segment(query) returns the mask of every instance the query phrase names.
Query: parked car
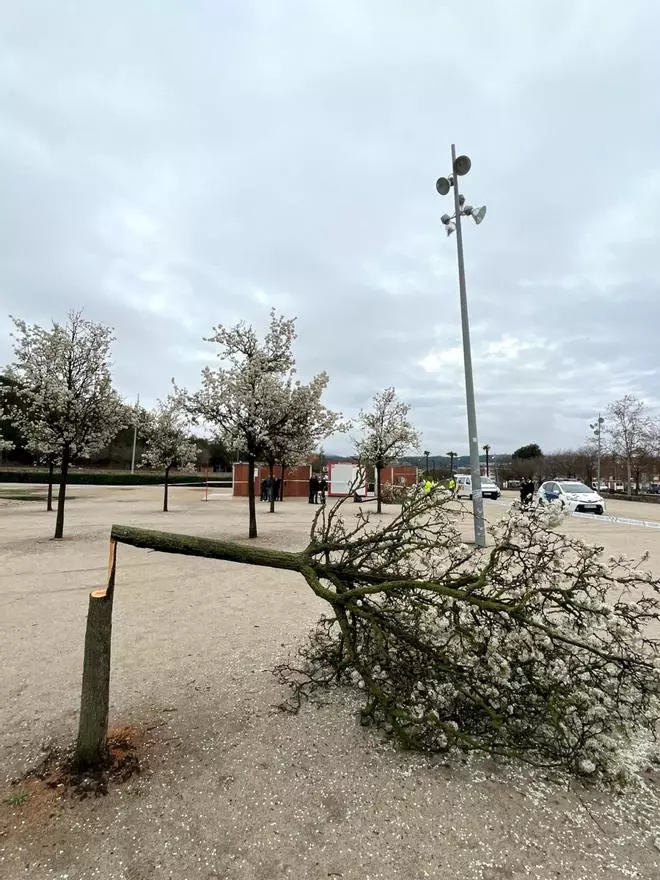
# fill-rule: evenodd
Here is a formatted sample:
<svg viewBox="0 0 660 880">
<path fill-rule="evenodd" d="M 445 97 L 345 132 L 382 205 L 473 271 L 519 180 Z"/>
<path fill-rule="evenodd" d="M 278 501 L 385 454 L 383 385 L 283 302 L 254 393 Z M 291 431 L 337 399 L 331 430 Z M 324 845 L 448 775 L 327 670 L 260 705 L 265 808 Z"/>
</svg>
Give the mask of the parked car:
<svg viewBox="0 0 660 880">
<path fill-rule="evenodd" d="M 601 480 L 600 487 L 595 479 L 591 484 L 592 489 L 600 493 L 610 490 L 608 486 L 604 481 L 603 483 Z"/>
<path fill-rule="evenodd" d="M 660 483 L 650 483 L 648 487 L 647 488 L 647 492 L 651 494 L 660 494 Z"/>
<path fill-rule="evenodd" d="M 544 503 L 550 503 L 557 500 L 565 508 L 579 512 L 593 512 L 602 516 L 606 508 L 606 502 L 600 494 L 584 484 L 576 481 L 546 481 L 539 487 L 539 502 Z"/>
<path fill-rule="evenodd" d="M 460 474 L 455 477 L 456 481 L 456 498 L 467 498 L 472 499 L 472 486 L 471 475 L 466 475 Z M 489 498 L 496 499 L 500 497 L 501 491 L 499 487 L 493 480 L 488 477 L 481 477 L 482 495 L 485 498 Z"/>
</svg>

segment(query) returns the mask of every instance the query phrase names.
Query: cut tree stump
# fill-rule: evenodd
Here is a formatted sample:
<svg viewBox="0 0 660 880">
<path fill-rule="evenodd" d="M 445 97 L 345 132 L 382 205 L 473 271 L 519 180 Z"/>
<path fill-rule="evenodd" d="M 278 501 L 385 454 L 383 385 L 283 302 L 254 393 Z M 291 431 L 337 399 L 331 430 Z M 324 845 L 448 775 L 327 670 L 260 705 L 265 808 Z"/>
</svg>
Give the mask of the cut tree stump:
<svg viewBox="0 0 660 880">
<path fill-rule="evenodd" d="M 108 583 L 106 589 L 90 593 L 86 628 L 79 726 L 75 755 L 75 762 L 78 767 L 98 767 L 107 760 L 107 739 L 110 685 L 112 617 L 117 543 L 111 539 L 110 548 Z"/>
</svg>

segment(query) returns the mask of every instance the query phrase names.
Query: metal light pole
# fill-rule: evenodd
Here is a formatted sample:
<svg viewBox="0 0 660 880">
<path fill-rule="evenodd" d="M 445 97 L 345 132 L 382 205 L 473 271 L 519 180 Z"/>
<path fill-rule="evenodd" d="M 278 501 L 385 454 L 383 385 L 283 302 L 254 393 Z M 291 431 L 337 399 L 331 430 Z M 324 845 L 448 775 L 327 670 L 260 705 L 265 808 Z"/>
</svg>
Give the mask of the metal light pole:
<svg viewBox="0 0 660 880">
<path fill-rule="evenodd" d="M 426 473 L 428 477 L 429 471 L 429 461 L 430 451 L 426 450 L 423 453 L 425 457 L 426 461 Z"/>
<path fill-rule="evenodd" d="M 455 145 L 451 144 L 452 172 L 450 178 L 440 178 L 436 184 L 437 191 L 442 195 L 446 195 L 452 185 L 454 190 L 454 205 L 455 215 L 453 219 L 443 214 L 442 221 L 450 235 L 455 228 L 456 236 L 463 347 L 471 475 L 475 543 L 479 547 L 486 547 L 486 537 L 481 484 L 480 459 L 476 415 L 470 339 L 469 320 L 465 276 L 461 220 L 461 216 L 472 216 L 477 225 L 481 222 L 486 212 L 485 207 L 477 209 L 465 205 L 465 198 L 459 194 L 458 177 L 468 173 L 472 164 L 467 156 L 461 156 L 457 158 Z M 456 222 L 454 227 L 450 221 Z"/>
<path fill-rule="evenodd" d="M 131 473 L 135 473 L 135 465 L 136 453 L 137 441 L 138 423 L 139 401 L 139 394 L 138 392 L 135 412 L 133 441 L 132 452 L 131 469 Z"/>
<path fill-rule="evenodd" d="M 597 421 L 590 426 L 597 439 L 597 489 L 596 491 L 600 493 L 601 483 L 601 460 L 602 448 L 601 441 L 602 425 L 604 421 L 599 412 Z"/>
<path fill-rule="evenodd" d="M 491 448 L 489 444 L 484 444 L 483 448 L 486 454 L 486 476 L 489 477 L 489 456 L 490 448 Z"/>
</svg>

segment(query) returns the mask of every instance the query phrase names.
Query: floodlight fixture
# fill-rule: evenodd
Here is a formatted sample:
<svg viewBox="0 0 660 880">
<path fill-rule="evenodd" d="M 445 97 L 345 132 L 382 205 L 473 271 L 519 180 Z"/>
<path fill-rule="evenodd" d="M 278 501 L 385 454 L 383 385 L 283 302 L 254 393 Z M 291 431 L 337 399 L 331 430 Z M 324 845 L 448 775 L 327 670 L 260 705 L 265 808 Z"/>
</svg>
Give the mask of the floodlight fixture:
<svg viewBox="0 0 660 880">
<path fill-rule="evenodd" d="M 470 171 L 471 165 L 471 161 L 468 156 L 462 155 L 457 157 L 454 161 L 453 166 L 453 170 L 457 175 L 462 176 L 466 174 Z"/>
<path fill-rule="evenodd" d="M 455 227 L 454 223 L 450 222 L 446 224 L 446 230 L 448 238 L 453 232 L 454 232 L 456 227 Z"/>
<path fill-rule="evenodd" d="M 476 225 L 479 225 L 483 220 L 486 214 L 487 210 L 485 205 L 477 209 L 472 209 L 471 215 Z"/>
<path fill-rule="evenodd" d="M 441 222 L 446 225 L 450 222 L 452 218 L 447 214 L 446 213 L 441 216 Z"/>
<path fill-rule="evenodd" d="M 436 183 L 436 189 L 439 194 L 443 196 L 448 194 L 451 185 L 449 180 L 444 177 L 440 177 Z"/>
<path fill-rule="evenodd" d="M 459 203 L 462 209 L 463 205 L 464 207 L 465 201 L 465 197 L 463 194 L 459 194 Z"/>
</svg>

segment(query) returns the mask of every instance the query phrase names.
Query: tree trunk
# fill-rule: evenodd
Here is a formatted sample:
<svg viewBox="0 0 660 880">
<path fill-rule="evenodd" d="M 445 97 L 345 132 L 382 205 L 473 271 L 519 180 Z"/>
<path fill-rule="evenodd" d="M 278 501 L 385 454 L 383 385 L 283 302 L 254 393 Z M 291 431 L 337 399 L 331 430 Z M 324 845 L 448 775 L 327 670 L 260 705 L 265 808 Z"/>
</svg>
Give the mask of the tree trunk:
<svg viewBox="0 0 660 880">
<path fill-rule="evenodd" d="M 248 537 L 251 539 L 257 537 L 257 527 L 254 478 L 255 474 L 255 458 L 252 456 L 248 456 L 248 494 L 249 516 L 249 532 Z"/>
<path fill-rule="evenodd" d="M 90 593 L 85 639 L 81 702 L 78 735 L 75 754 L 75 763 L 80 768 L 101 766 L 107 759 L 107 745 L 111 660 L 111 640 L 114 585 L 116 566 L 116 542 L 111 539 L 108 583 L 105 590 L 98 590 Z"/>
<path fill-rule="evenodd" d="M 51 456 L 49 459 L 49 479 L 47 497 L 47 512 L 52 512 L 53 508 L 52 503 L 53 490 L 54 470 L 54 461 Z"/>
<path fill-rule="evenodd" d="M 282 479 L 281 478 L 279 497 L 281 503 L 284 499 L 284 488 L 285 476 L 286 464 L 282 461 L 280 465 L 281 469 Z"/>
<path fill-rule="evenodd" d="M 59 539 L 63 538 L 64 518 L 64 511 L 70 456 L 70 450 L 67 444 L 62 449 L 61 468 L 57 508 L 56 523 L 54 538 Z"/>
<path fill-rule="evenodd" d="M 628 497 L 632 497 L 632 467 L 630 458 L 627 458 L 626 465 L 627 463 L 627 484 L 626 489 Z"/>
<path fill-rule="evenodd" d="M 381 477 L 382 465 L 377 463 L 376 468 L 376 479 L 377 501 L 377 514 L 382 514 L 382 498 Z"/>
<path fill-rule="evenodd" d="M 170 467 L 165 468 L 164 496 L 163 505 L 163 512 L 168 512 L 168 483 Z"/>
<path fill-rule="evenodd" d="M 270 497 L 270 504 L 269 513 L 275 513 L 275 501 L 274 474 L 274 466 L 271 461 L 269 464 L 269 477 L 271 482 Z"/>
</svg>

